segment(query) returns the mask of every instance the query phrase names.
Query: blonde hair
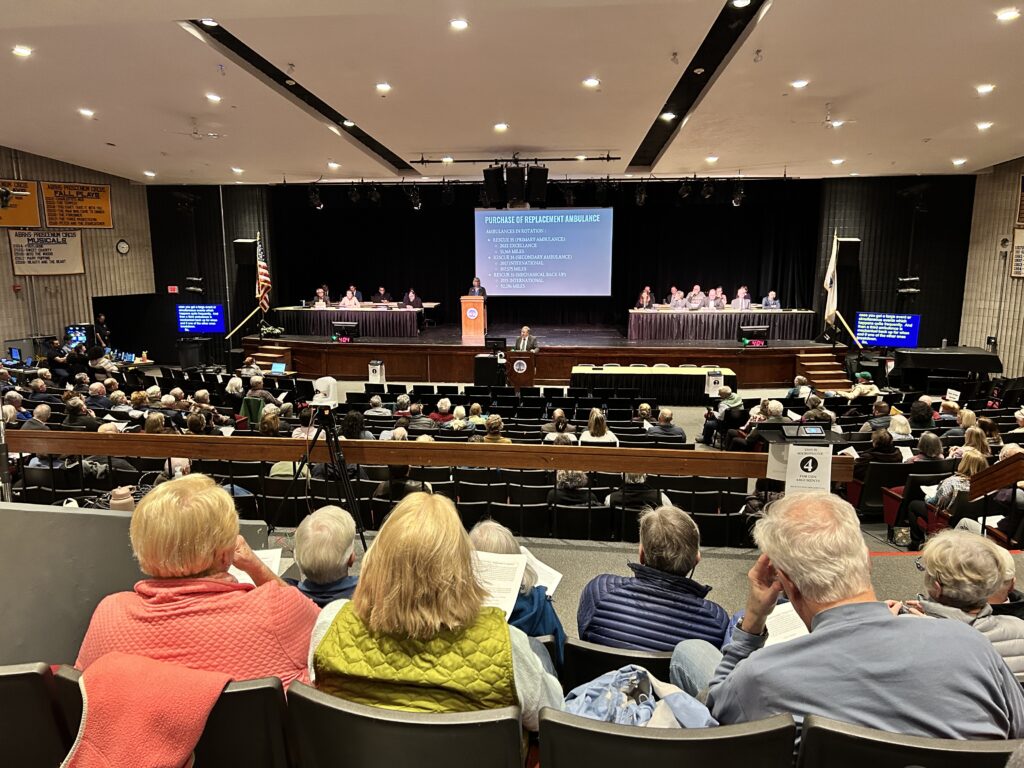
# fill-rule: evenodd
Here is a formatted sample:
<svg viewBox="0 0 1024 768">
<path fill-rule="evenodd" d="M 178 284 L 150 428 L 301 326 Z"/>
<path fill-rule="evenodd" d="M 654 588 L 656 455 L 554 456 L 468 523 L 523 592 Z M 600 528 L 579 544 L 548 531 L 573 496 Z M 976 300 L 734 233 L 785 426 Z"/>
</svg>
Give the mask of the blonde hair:
<svg viewBox="0 0 1024 768">
<path fill-rule="evenodd" d="M 429 640 L 445 630 L 456 631 L 473 623 L 487 593 L 476 577 L 473 560 L 473 547 L 452 502 L 444 496 L 417 492 L 404 497 L 387 517 L 365 557 L 353 601 L 353 609 L 371 632 L 420 640 Z"/>
<path fill-rule="evenodd" d="M 604 413 L 598 408 L 592 408 L 589 418 L 588 425 L 588 431 L 592 437 L 599 438 L 604 436 L 607 432 L 607 425 Z"/>
<path fill-rule="evenodd" d="M 165 425 L 165 418 L 163 413 L 153 411 L 146 414 L 144 425 L 144 432 L 150 434 L 158 434 L 163 432 Z"/>
<path fill-rule="evenodd" d="M 1003 585 L 1006 579 L 1003 561 L 998 552 L 999 547 L 989 539 L 967 531 L 947 529 L 930 538 L 922 550 L 922 562 L 925 571 L 926 587 L 930 595 L 940 603 L 965 610 L 977 609 L 985 605 L 988 597 Z M 933 594 L 936 585 L 942 591 L 938 594 Z"/>
<path fill-rule="evenodd" d="M 959 411 L 958 418 L 958 422 L 963 429 L 967 429 L 976 425 L 977 421 L 977 416 L 973 410 L 967 408 L 963 408 Z"/>
<path fill-rule="evenodd" d="M 988 463 L 985 457 L 978 452 L 973 450 L 967 450 L 961 459 L 957 469 L 957 473 L 969 477 L 988 468 Z"/>
<path fill-rule="evenodd" d="M 483 519 L 474 526 L 469 535 L 474 548 L 478 551 L 499 554 L 506 554 L 517 555 L 521 553 L 520 547 L 510 529 L 491 519 Z M 531 565 L 527 563 L 520 589 L 521 594 L 528 594 L 537 583 L 537 574 Z"/>
<path fill-rule="evenodd" d="M 988 443 L 985 434 L 981 428 L 976 426 L 966 428 L 963 446 L 965 451 L 968 449 L 973 449 L 983 456 L 991 455 L 991 448 Z"/>
<path fill-rule="evenodd" d="M 142 571 L 155 578 L 178 578 L 200 576 L 218 570 L 218 563 L 224 552 L 234 549 L 239 531 L 239 522 L 231 496 L 210 477 L 200 474 L 195 474 L 168 481 L 157 486 L 143 498 L 133 513 L 130 526 L 130 538 L 133 551 Z"/>
<path fill-rule="evenodd" d="M 900 413 L 891 417 L 888 428 L 891 434 L 896 435 L 902 435 L 909 436 L 913 433 L 908 419 Z"/>
</svg>

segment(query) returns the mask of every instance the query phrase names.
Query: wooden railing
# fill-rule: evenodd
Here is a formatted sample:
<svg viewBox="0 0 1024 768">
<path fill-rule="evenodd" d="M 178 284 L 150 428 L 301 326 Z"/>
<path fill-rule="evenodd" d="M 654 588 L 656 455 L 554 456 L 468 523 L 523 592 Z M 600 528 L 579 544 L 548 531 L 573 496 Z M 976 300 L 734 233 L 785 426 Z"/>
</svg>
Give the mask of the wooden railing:
<svg viewBox="0 0 1024 768">
<path fill-rule="evenodd" d="M 347 464 L 385 464 L 419 466 L 458 466 L 524 469 L 566 469 L 672 475 L 762 478 L 766 476 L 767 454 L 757 453 L 635 448 L 600 448 L 581 446 L 383 441 L 341 441 L 340 446 Z M 245 461 L 298 461 L 305 453 L 307 444 L 305 440 L 288 438 L 191 436 L 140 434 L 111 434 L 19 430 L 7 432 L 9 451 L 21 453 L 146 457 L 180 457 Z M 832 461 L 832 480 L 843 482 L 852 480 L 853 460 L 846 456 L 833 456 Z M 312 450 L 311 462 L 328 462 L 327 447 L 322 438 Z"/>
<path fill-rule="evenodd" d="M 969 498 L 972 502 L 992 492 L 1013 486 L 1024 479 L 1024 454 L 1017 454 L 1007 459 L 999 462 L 976 474 L 971 477 Z"/>
</svg>

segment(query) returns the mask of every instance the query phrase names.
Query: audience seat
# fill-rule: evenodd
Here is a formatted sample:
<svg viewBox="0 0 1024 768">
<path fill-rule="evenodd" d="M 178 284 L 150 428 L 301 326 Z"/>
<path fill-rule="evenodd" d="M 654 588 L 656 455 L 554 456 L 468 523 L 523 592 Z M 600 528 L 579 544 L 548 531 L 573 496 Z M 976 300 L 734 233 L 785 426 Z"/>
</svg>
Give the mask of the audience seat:
<svg viewBox="0 0 1024 768">
<path fill-rule="evenodd" d="M 363 768 L 518 768 L 522 765 L 520 713 L 517 707 L 460 713 L 428 714 L 397 711 L 367 706 L 337 698 L 301 683 L 293 683 L 288 692 L 288 714 L 291 730 L 297 742 L 300 763 L 303 768 L 335 768 L 341 764 Z"/>
<path fill-rule="evenodd" d="M 568 637 L 564 647 L 564 662 L 561 677 L 563 688 L 566 693 L 608 672 L 631 664 L 643 667 L 664 683 L 669 681 L 669 666 L 672 652 L 657 652 L 610 647 Z"/>
<path fill-rule="evenodd" d="M 0 746 L 3 764 L 20 768 L 55 768 L 60 765 L 72 743 L 73 732 L 68 729 L 57 705 L 55 681 L 49 666 L 43 663 L 30 663 L 0 667 Z"/>
<path fill-rule="evenodd" d="M 601 722 L 545 707 L 540 716 L 540 765 L 544 768 L 575 768 L 579 766 L 630 765 L 653 766 L 726 766 L 755 765 L 761 768 L 787 768 L 791 766 L 796 727 L 791 715 L 780 715 L 764 720 L 744 724 L 702 729 L 643 728 Z"/>
<path fill-rule="evenodd" d="M 969 741 L 953 739 L 938 739 L 889 733 L 861 726 L 848 724 L 811 714 L 803 722 L 797 768 L 903 768 L 907 766 L 923 766 L 927 768 L 1003 768 L 1009 756 L 1024 740 L 982 741 Z"/>
<path fill-rule="evenodd" d="M 612 519 L 610 507 L 601 505 L 588 506 L 570 506 L 556 505 L 552 507 L 553 517 L 553 535 L 558 538 L 580 540 L 610 540 L 612 536 Z"/>
<path fill-rule="evenodd" d="M 847 499 L 857 510 L 862 515 L 879 515 L 883 511 L 882 488 L 903 486 L 907 478 L 916 467 L 915 463 L 891 463 L 871 462 L 868 466 L 867 472 L 863 481 L 852 481 L 847 484 Z"/>
</svg>

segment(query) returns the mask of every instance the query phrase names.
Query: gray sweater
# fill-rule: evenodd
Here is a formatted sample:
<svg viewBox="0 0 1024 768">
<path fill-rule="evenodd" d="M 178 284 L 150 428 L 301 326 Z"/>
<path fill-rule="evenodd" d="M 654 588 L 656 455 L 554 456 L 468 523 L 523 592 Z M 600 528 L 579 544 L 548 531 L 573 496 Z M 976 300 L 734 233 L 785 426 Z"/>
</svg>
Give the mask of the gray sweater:
<svg viewBox="0 0 1024 768">
<path fill-rule="evenodd" d="M 813 620 L 811 634 L 763 649 L 764 638 L 737 629 L 711 682 L 707 705 L 722 724 L 749 722 L 789 711 L 800 724 L 805 715 L 814 714 L 885 731 L 930 737 L 986 740 L 1024 737 L 1024 692 L 990 642 L 969 626 L 954 621 L 935 621 L 893 616 L 882 601 L 842 605 L 819 613 Z"/>
<path fill-rule="evenodd" d="M 953 619 L 973 627 L 988 639 L 1018 680 L 1024 682 L 1024 620 L 1012 615 L 995 615 L 991 606 L 986 604 L 975 616 L 960 609 L 928 600 L 921 600 L 921 607 L 929 617 Z"/>
</svg>

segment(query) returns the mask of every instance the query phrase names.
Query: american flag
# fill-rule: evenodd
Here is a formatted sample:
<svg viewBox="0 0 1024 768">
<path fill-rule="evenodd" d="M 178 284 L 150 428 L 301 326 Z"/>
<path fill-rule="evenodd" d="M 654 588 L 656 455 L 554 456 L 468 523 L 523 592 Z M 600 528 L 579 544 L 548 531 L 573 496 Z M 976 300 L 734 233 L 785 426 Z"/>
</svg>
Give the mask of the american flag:
<svg viewBox="0 0 1024 768">
<path fill-rule="evenodd" d="M 256 297 L 258 300 L 260 309 L 264 313 L 268 312 L 270 308 L 269 296 L 272 286 L 269 265 L 266 258 L 263 247 L 260 233 L 257 233 L 257 243 L 256 256 L 257 272 Z"/>
</svg>

